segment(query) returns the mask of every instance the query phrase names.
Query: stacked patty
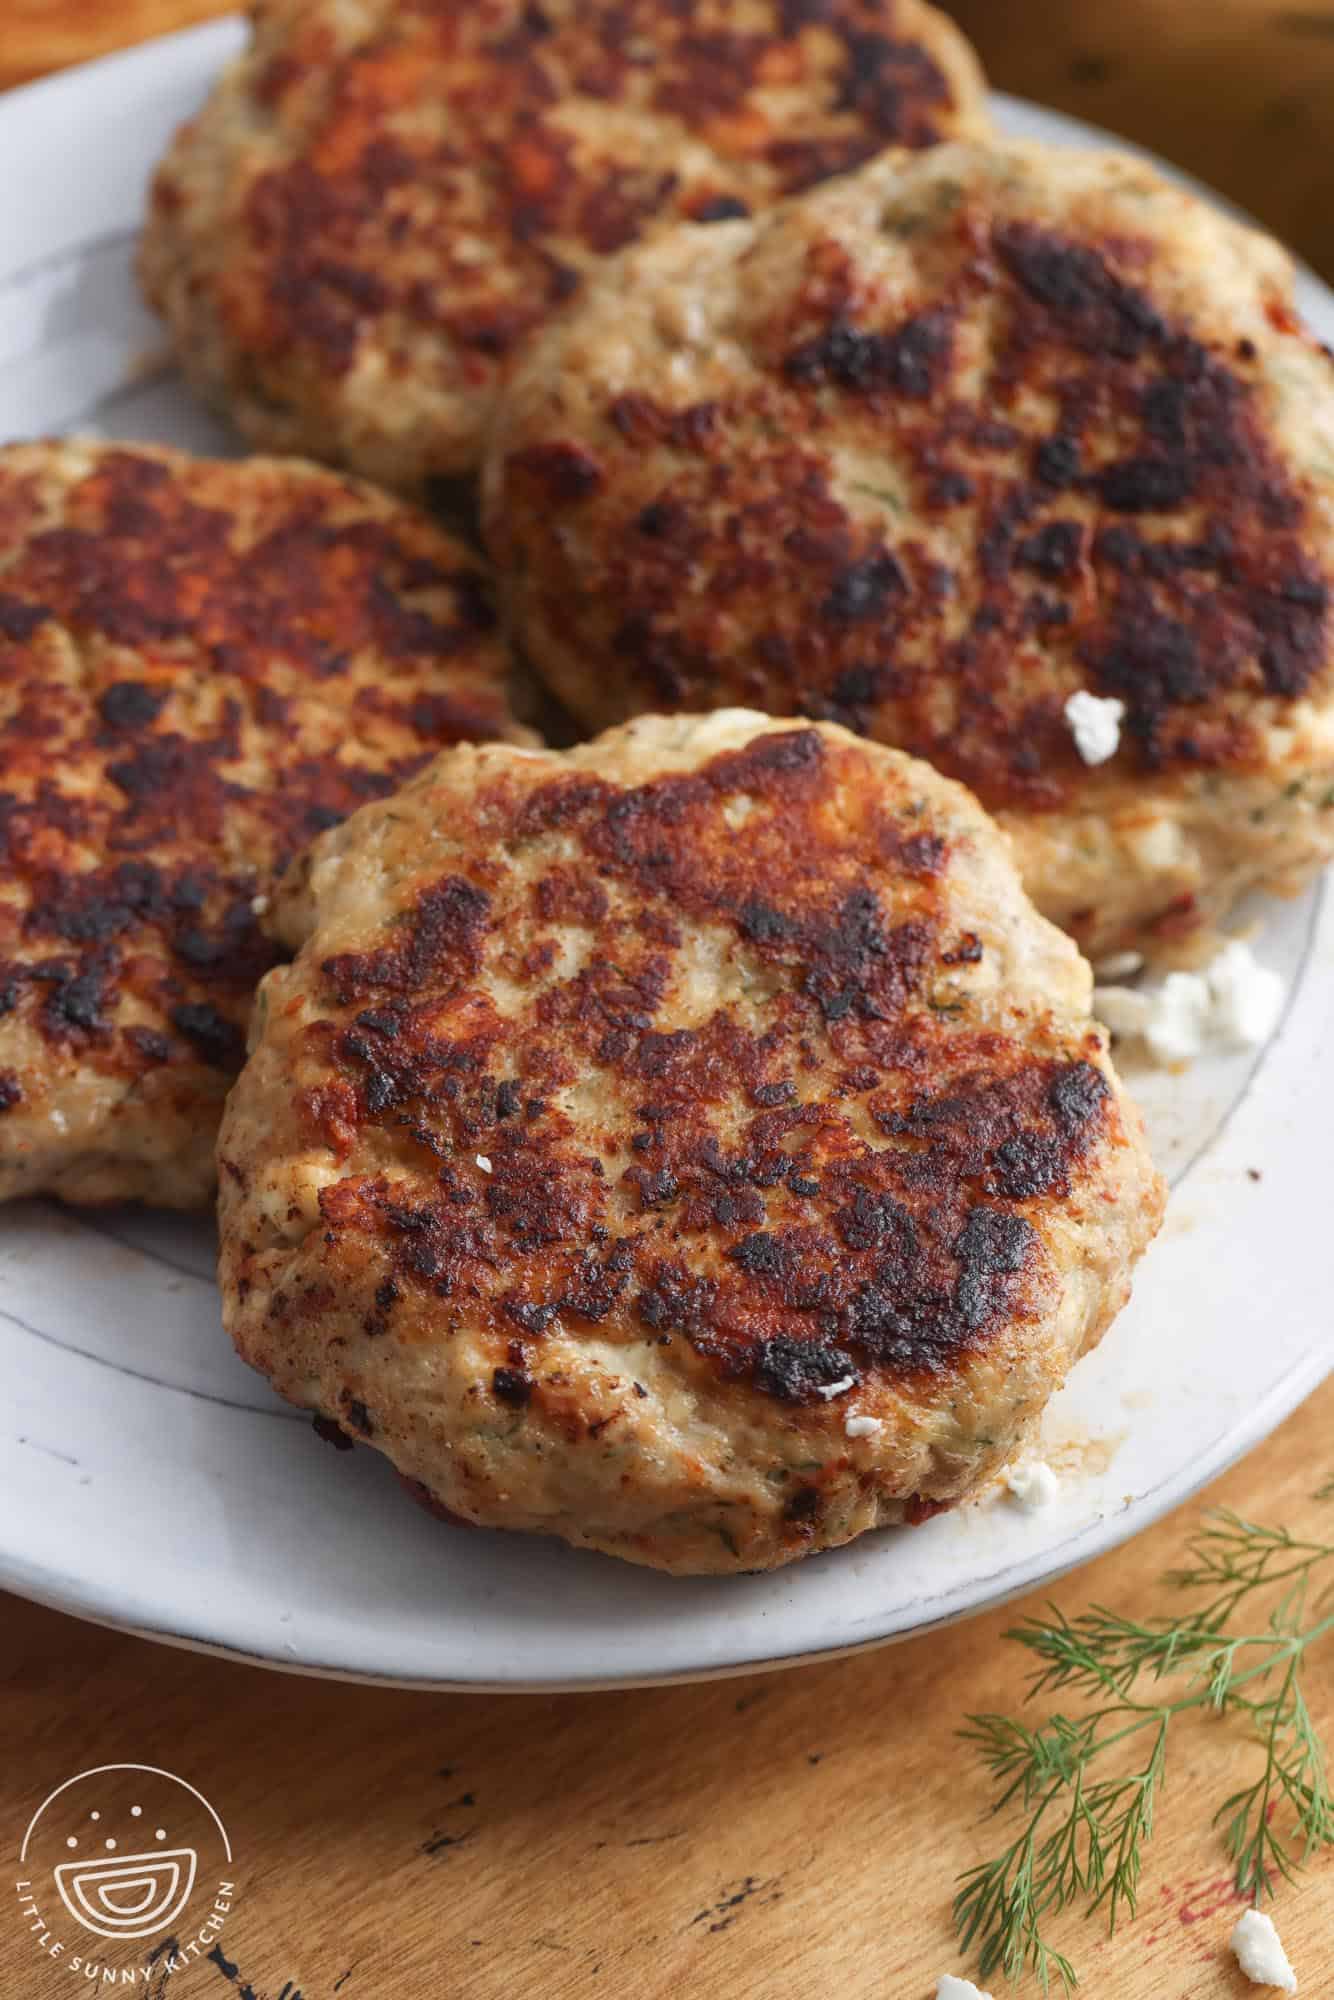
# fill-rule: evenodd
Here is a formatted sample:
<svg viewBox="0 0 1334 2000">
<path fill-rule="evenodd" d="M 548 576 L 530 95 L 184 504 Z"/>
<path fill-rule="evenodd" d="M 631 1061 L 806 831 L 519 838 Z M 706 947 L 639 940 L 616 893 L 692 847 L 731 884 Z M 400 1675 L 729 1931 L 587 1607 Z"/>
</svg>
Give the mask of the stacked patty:
<svg viewBox="0 0 1334 2000">
<path fill-rule="evenodd" d="M 1095 956 L 1128 948 L 1164 955 L 1199 938 L 1248 887 L 1293 887 L 1334 850 L 1334 710 L 1329 602 L 1334 494 L 1334 381 L 1329 360 L 1296 319 L 1289 261 L 1271 241 L 1220 216 L 1134 159 L 1062 149 L 947 144 L 914 157 L 894 154 L 753 219 L 672 231 L 629 253 L 528 348 L 500 410 L 485 477 L 486 524 L 514 636 L 584 727 L 648 711 L 743 701 L 777 713 L 829 718 L 923 756 L 970 785 L 1010 833 L 1036 903 Z M 1121 705 L 1120 751 L 1094 770 L 1082 762 L 1065 706 L 1079 692 Z"/>
<path fill-rule="evenodd" d="M 214 1185 L 214 1139 L 223 1098 L 241 1064 L 254 985 L 278 955 L 260 923 L 276 875 L 310 837 L 413 774 L 436 749 L 465 739 L 526 738 L 509 711 L 506 663 L 482 566 L 426 518 L 366 487 L 296 461 L 201 462 L 170 451 L 96 445 L 74 439 L 0 451 L 0 1126 L 0 1199 L 45 1191 L 88 1202 L 136 1197 L 185 1208 L 205 1203 Z"/>
<path fill-rule="evenodd" d="M 1089 1009 L 1090 975 L 1071 943 L 1031 910 L 1002 837 L 965 790 L 920 763 L 836 729 L 729 713 L 635 722 L 566 753 L 461 747 L 312 845 L 283 884 L 274 920 L 298 958 L 265 978 L 250 1059 L 229 1101 L 220 1143 L 223 1313 L 238 1350 L 288 1398 L 386 1453 L 420 1498 L 470 1522 L 540 1531 L 678 1572 L 760 1569 L 956 1502 L 994 1473 L 1028 1433 L 1049 1393 L 1124 1303 L 1132 1265 L 1158 1224 L 1163 1192 Z"/>
<path fill-rule="evenodd" d="M 497 391 L 521 339 L 573 295 L 589 270 L 666 219 L 735 217 L 862 162 L 892 143 L 915 147 L 988 129 L 982 78 L 962 36 L 922 0 L 534 0 L 269 0 L 255 13 L 253 45 L 179 137 L 157 175 L 141 263 L 147 291 L 168 322 L 187 376 L 224 405 L 255 444 L 329 459 L 409 490 L 474 467 Z"/>
</svg>

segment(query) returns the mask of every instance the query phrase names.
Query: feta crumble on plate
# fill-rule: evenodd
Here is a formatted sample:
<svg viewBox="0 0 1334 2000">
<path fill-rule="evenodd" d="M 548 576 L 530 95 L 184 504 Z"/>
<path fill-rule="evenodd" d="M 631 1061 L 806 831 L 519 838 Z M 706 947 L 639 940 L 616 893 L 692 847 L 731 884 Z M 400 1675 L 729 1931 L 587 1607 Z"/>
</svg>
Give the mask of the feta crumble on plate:
<svg viewBox="0 0 1334 2000">
<path fill-rule="evenodd" d="M 942 1975 L 938 1981 L 936 1992 L 936 2000 L 991 2000 L 991 1996 L 979 1990 L 972 1982 L 949 1975 Z"/>
<path fill-rule="evenodd" d="M 1064 713 L 1081 759 L 1090 766 L 1100 765 L 1114 756 L 1120 744 L 1121 727 L 1126 711 L 1125 703 L 1116 697 L 1101 697 L 1080 689 L 1068 698 L 1064 706 Z"/>
<path fill-rule="evenodd" d="M 1144 969 L 1145 957 L 1140 951 L 1125 950 L 1111 954 L 1097 962 L 1094 968 L 1095 976 L 1099 983 L 1115 983 L 1134 976 Z"/>
<path fill-rule="evenodd" d="M 1284 1000 L 1284 984 L 1278 972 L 1258 964 L 1246 943 L 1233 939 L 1215 957 L 1206 970 L 1213 1010 L 1212 1025 L 1214 1033 L 1238 1046 L 1254 1046 L 1266 1040 L 1278 1023 Z"/>
<path fill-rule="evenodd" d="M 1132 988 L 1114 984 L 1095 987 L 1093 1006 L 1096 1016 L 1118 1037 L 1141 1040 L 1154 1061 L 1166 1065 L 1190 1062 L 1210 1043 L 1226 1049 L 1257 1047 L 1270 1037 L 1280 1018 L 1286 992 L 1281 975 L 1257 962 L 1247 943 L 1232 939 L 1201 972 L 1173 971 L 1155 986 Z"/>
<path fill-rule="evenodd" d="M 1292 1993 L 1298 1992 L 1298 1982 L 1271 1918 L 1258 1910 L 1249 1909 L 1239 1918 L 1231 1934 L 1231 1948 L 1243 1973 L 1254 1983 Z"/>
<path fill-rule="evenodd" d="M 1059 1482 L 1056 1474 L 1045 1461 L 1029 1459 L 1011 1466 L 1001 1476 L 1009 1495 L 1024 1512 L 1040 1512 L 1053 1502 L 1059 1492 Z"/>
</svg>

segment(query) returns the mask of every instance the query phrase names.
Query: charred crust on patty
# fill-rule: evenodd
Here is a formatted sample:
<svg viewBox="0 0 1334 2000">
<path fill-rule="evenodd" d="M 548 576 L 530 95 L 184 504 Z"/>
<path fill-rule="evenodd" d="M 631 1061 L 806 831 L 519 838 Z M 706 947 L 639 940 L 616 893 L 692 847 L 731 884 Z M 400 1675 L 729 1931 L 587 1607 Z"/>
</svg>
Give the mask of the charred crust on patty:
<svg viewBox="0 0 1334 2000">
<path fill-rule="evenodd" d="M 1087 974 L 1072 946 L 1026 904 L 1005 843 L 963 790 L 901 755 L 831 728 L 731 711 L 702 720 L 650 718 L 563 754 L 463 748 L 322 841 L 278 893 L 279 921 L 301 950 L 269 983 L 270 1001 L 224 1119 L 221 1207 L 223 1314 L 240 1353 L 292 1401 L 323 1412 L 388 1456 L 414 1493 L 480 1524 L 539 1530 L 681 1572 L 765 1568 L 960 1499 L 998 1471 L 1074 1358 L 1097 1339 L 1125 1297 L 1129 1268 L 1155 1227 L 1162 1194 L 1087 1006 Z"/>
<path fill-rule="evenodd" d="M 834 0 L 804 19 L 782 4 L 768 33 L 709 28 L 659 0 L 538 10 L 512 6 L 510 23 L 471 35 L 443 26 L 430 6 L 411 0 L 364 43 L 338 53 L 314 145 L 257 178 L 247 200 L 247 235 L 267 274 L 261 347 L 302 342 L 336 370 L 350 366 L 368 321 L 403 312 L 495 361 L 578 280 L 566 261 L 620 250 L 665 210 L 712 221 L 748 212 L 747 192 L 762 189 L 772 198 L 850 169 L 891 144 L 927 147 L 952 130 L 959 111 L 949 79 L 919 41 L 894 37 L 895 0 Z M 448 217 L 459 167 L 469 142 L 494 160 L 495 197 L 484 221 L 521 283 L 458 305 L 427 282 L 395 279 L 395 238 Z M 716 150 L 713 181 L 731 165 L 740 178 L 735 191 L 694 188 L 677 173 L 638 174 L 609 147 L 604 157 L 582 162 L 560 113 L 572 99 L 673 120 Z M 773 75 L 814 90 L 799 137 L 779 128 L 756 95 Z M 404 113 L 442 102 L 449 107 L 448 139 Z M 274 110 L 282 104 L 269 69 L 262 96 Z M 170 200 L 170 171 L 159 182 L 158 202 Z M 383 236 L 388 254 L 372 255 L 371 245 Z"/>
<path fill-rule="evenodd" d="M 732 388 L 712 369 L 705 403 L 683 368 L 680 403 L 664 394 L 662 369 L 631 390 L 620 377 L 549 405 L 521 381 L 492 466 L 492 533 L 522 609 L 516 627 L 535 662 L 578 704 L 559 654 L 573 602 L 589 714 L 604 721 L 638 708 L 705 709 L 726 698 L 839 723 L 929 758 L 997 810 L 1054 814 L 1076 803 L 1089 782 L 1063 712 L 1076 687 L 1124 701 L 1126 765 L 1163 781 L 1260 771 L 1269 719 L 1330 692 L 1332 643 L 1327 530 L 1295 453 L 1280 446 L 1264 384 L 1234 343 L 1171 303 L 1170 250 L 1150 232 L 1015 218 L 975 150 L 961 148 L 958 180 L 928 154 L 902 171 L 926 187 L 904 258 L 925 238 L 920 275 L 887 286 L 839 235 L 834 194 L 818 191 L 804 235 L 788 212 L 760 218 L 735 253 L 739 303 L 718 338 L 745 351 Z M 594 454 L 598 492 L 563 500 L 530 469 L 534 452 Z M 793 238 L 786 288 L 768 274 L 765 311 L 746 316 L 747 270 L 786 229 Z M 877 167 L 885 238 L 907 227 L 888 172 Z M 929 544 L 935 522 L 964 537 L 964 560 L 946 569 Z M 876 486 L 876 454 L 886 457 L 888 485 Z M 572 352 L 592 323 L 576 321 Z"/>
<path fill-rule="evenodd" d="M 0 901 L 0 989 L 10 996 L 2 1033 L 23 1038 L 35 1098 L 75 1087 L 76 1073 L 99 1091 L 127 1090 L 169 1065 L 182 1113 L 194 1090 L 204 1154 L 221 1089 L 202 1075 L 239 1070 L 255 986 L 281 955 L 261 923 L 273 881 L 302 843 L 410 776 L 444 743 L 513 735 L 494 609 L 471 556 L 422 517 L 366 488 L 298 462 L 211 463 L 174 452 L 73 442 L 15 446 L 0 455 L 0 507 L 7 531 L 0 571 L 0 845 L 10 895 Z"/>
<path fill-rule="evenodd" d="M 232 377 L 243 418 L 257 434 L 294 425 L 305 449 L 338 449 L 319 413 L 333 407 L 368 355 L 382 359 L 386 384 L 422 390 L 427 444 L 385 434 L 379 447 L 425 458 L 420 473 L 462 469 L 476 454 L 488 402 L 519 342 L 577 289 L 589 270 L 669 217 L 721 224 L 852 168 L 893 145 L 920 149 L 954 133 L 987 130 L 984 85 L 966 43 L 944 18 L 915 0 L 831 0 L 807 11 L 784 0 L 761 0 L 740 20 L 726 0 L 552 0 L 540 10 L 513 0 L 482 10 L 380 0 L 349 22 L 332 7 L 261 14 L 252 49 L 169 153 L 155 180 L 143 266 L 148 290 L 176 328 L 186 365 Z"/>
<path fill-rule="evenodd" d="M 593 933 L 592 955 L 563 985 L 504 956 L 508 914 L 494 891 L 453 873 L 418 888 L 377 948 L 321 960 L 322 1014 L 301 1031 L 339 1101 L 339 1155 L 365 1145 L 372 1132 L 421 1169 L 413 1200 L 395 1195 L 392 1176 L 353 1176 L 319 1192 L 331 1242 L 371 1242 L 389 1275 L 378 1294 L 463 1299 L 495 1329 L 494 1395 L 516 1404 L 544 1394 L 539 1370 L 520 1391 L 504 1347 L 516 1327 L 539 1348 L 553 1322 L 593 1328 L 626 1311 L 655 1336 L 681 1335 L 720 1375 L 787 1402 L 817 1404 L 822 1386 L 879 1369 L 901 1378 L 937 1374 L 1009 1325 L 1044 1281 L 1040 1244 L 1022 1205 L 1067 1199 L 1084 1162 L 1118 1132 L 1119 1113 L 1097 1067 L 1083 1059 L 1043 1059 L 998 1032 L 971 1034 L 929 1001 L 934 981 L 981 960 L 976 935 L 940 928 L 934 886 L 950 867 L 950 842 L 902 800 L 867 810 L 856 848 L 830 880 L 818 831 L 861 753 L 796 726 L 719 753 L 688 772 L 630 786 L 583 774 L 480 792 L 476 808 L 489 840 L 517 853 L 558 833 L 562 860 L 538 875 L 526 901 L 539 920 L 568 919 Z M 721 1011 L 693 1028 L 659 1026 L 678 954 L 623 913 L 661 909 L 692 932 L 722 928 L 773 976 L 762 1030 Z M 609 1170 L 578 1147 L 566 1113 L 519 1119 L 520 1076 L 554 1094 L 580 1075 L 597 1076 L 607 1104 Z M 815 1052 L 840 1064 L 881 1143 L 850 1147 L 837 1095 L 804 1099 L 800 1081 Z M 772 831 L 751 852 L 728 848 L 724 807 L 743 795 Z M 502 1019 L 478 978 L 499 950 L 513 997 Z M 518 1267 L 521 1284 L 487 1304 L 488 1270 Z M 719 1262 L 707 1276 L 690 1271 L 692 1245 L 720 1241 Z M 734 1140 L 718 1121 L 739 1090 L 746 1100 Z"/>
<path fill-rule="evenodd" d="M 497 1400 L 519 1410 L 527 1406 L 532 1394 L 533 1386 L 531 1377 L 521 1369 L 502 1365 L 494 1370 L 492 1378 L 492 1392 Z"/>
<path fill-rule="evenodd" d="M 312 1419 L 312 1429 L 321 1440 L 340 1452 L 345 1452 L 353 1450 L 356 1442 L 347 1435 L 336 1421 L 321 1415 L 315 1415 Z"/>
</svg>

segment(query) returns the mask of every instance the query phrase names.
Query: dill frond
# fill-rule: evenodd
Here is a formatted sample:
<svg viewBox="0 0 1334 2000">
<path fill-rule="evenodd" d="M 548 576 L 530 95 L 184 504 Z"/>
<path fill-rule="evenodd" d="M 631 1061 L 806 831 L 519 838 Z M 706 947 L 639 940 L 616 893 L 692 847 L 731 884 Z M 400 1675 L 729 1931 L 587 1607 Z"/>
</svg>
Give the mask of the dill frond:
<svg viewBox="0 0 1334 2000">
<path fill-rule="evenodd" d="M 1187 1546 L 1185 1564 L 1164 1582 L 1203 1601 L 1142 1622 L 1096 1604 L 1073 1618 L 1054 1606 L 1004 1635 L 1034 1659 L 1027 1700 L 1058 1694 L 1080 1698 L 1079 1713 L 1054 1710 L 1036 1724 L 1001 1714 L 971 1715 L 960 1733 L 996 1786 L 992 1812 L 1022 1814 L 1016 1835 L 1000 1853 L 961 1876 L 953 1912 L 962 1947 L 976 1952 L 982 1978 L 1001 1970 L 1013 1981 L 1030 1971 L 1045 1994 L 1056 1979 L 1068 1993 L 1078 1984 L 1074 1966 L 1046 1941 L 1044 1922 L 1073 1904 L 1104 1915 L 1110 1929 L 1135 1914 L 1144 1859 L 1165 1780 L 1172 1727 L 1190 1710 L 1229 1717 L 1249 1739 L 1256 1757 L 1256 1775 L 1223 1802 L 1214 1816 L 1240 1892 L 1258 1902 L 1318 1849 L 1334 1843 L 1334 1806 L 1326 1758 L 1303 1693 L 1302 1672 L 1311 1649 L 1334 1634 L 1334 1544 L 1301 1539 L 1225 1510 L 1214 1510 Z M 1236 1627 L 1242 1608 L 1263 1612 L 1250 1629 Z M 1334 1499 L 1334 1480 L 1317 1497 Z"/>
</svg>

